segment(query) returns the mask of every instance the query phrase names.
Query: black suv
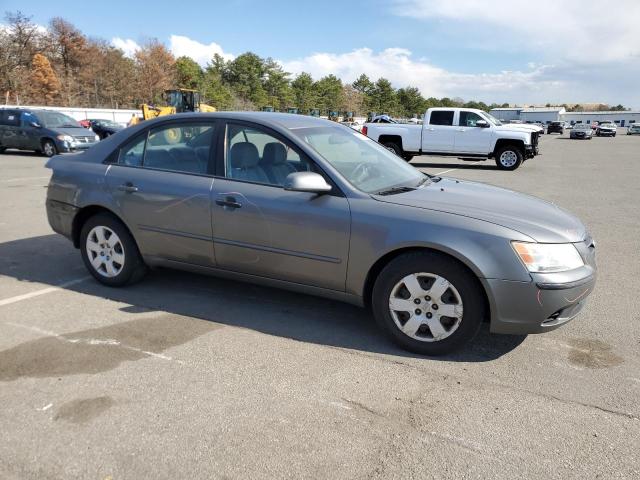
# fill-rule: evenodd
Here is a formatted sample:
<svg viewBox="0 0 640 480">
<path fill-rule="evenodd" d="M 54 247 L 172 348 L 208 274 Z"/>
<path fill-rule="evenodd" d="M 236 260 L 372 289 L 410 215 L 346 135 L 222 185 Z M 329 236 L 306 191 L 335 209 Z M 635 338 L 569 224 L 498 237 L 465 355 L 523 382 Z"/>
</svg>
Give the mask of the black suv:
<svg viewBox="0 0 640 480">
<path fill-rule="evenodd" d="M 547 131 L 548 134 L 555 133 L 563 134 L 564 132 L 564 122 L 557 121 L 553 121 L 548 124 Z"/>
<path fill-rule="evenodd" d="M 0 108 L 0 153 L 9 148 L 40 152 L 49 157 L 58 153 L 85 150 L 100 140 L 95 133 L 80 126 L 78 122 L 69 116 L 53 110 L 20 109 Z"/>
</svg>

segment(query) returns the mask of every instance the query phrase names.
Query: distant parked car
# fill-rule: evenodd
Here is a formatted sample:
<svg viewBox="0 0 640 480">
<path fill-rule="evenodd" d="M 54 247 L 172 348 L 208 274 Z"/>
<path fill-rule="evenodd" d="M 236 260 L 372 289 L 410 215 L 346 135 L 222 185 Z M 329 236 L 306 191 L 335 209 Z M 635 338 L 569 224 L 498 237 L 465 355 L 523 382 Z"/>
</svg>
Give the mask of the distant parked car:
<svg viewBox="0 0 640 480">
<path fill-rule="evenodd" d="M 373 117 L 369 123 L 398 123 L 397 121 L 393 119 L 388 115 L 378 115 Z"/>
<path fill-rule="evenodd" d="M 605 123 L 600 123 L 597 128 L 596 131 L 596 135 L 599 136 L 609 136 L 616 137 L 617 127 L 614 123 L 609 122 Z"/>
<path fill-rule="evenodd" d="M 634 125 L 630 125 L 627 130 L 627 135 L 640 135 L 640 124 L 632 124 Z"/>
<path fill-rule="evenodd" d="M 570 134 L 570 139 L 592 139 L 594 133 L 592 128 L 590 124 L 575 124 Z"/>
<path fill-rule="evenodd" d="M 548 125 L 547 130 L 547 134 L 556 133 L 563 134 L 565 126 L 564 127 L 564 122 L 558 121 L 553 121 Z"/>
<path fill-rule="evenodd" d="M 534 122 L 533 124 L 541 129 L 540 132 L 541 135 L 545 133 L 545 129 L 546 125 L 544 123 L 540 122 Z"/>
<path fill-rule="evenodd" d="M 0 153 L 9 148 L 24 150 L 30 150 L 42 153 L 48 157 L 64 152 L 70 152 L 88 149 L 101 139 L 97 135 L 84 128 L 74 119 L 57 111 L 33 109 L 0 109 Z"/>
<path fill-rule="evenodd" d="M 86 119 L 82 119 L 84 120 L 79 120 L 78 122 L 83 128 L 87 128 L 87 129 L 91 128 L 91 125 L 90 120 Z"/>
<path fill-rule="evenodd" d="M 89 121 L 92 130 L 102 139 L 106 138 L 111 135 L 124 128 L 123 126 L 115 122 L 110 120 L 96 119 L 91 119 L 87 121 Z"/>
</svg>

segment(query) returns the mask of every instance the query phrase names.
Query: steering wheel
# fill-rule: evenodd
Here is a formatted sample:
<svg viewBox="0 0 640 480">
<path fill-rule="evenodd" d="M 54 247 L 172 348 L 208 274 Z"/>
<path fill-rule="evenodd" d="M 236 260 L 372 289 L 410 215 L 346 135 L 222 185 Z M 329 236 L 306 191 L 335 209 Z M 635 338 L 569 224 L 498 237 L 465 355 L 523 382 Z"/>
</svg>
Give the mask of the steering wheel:
<svg viewBox="0 0 640 480">
<path fill-rule="evenodd" d="M 370 177 L 372 173 L 372 169 L 368 163 L 362 162 L 357 165 L 354 169 L 352 173 L 353 178 L 353 182 L 360 184 L 362 183 Z"/>
</svg>

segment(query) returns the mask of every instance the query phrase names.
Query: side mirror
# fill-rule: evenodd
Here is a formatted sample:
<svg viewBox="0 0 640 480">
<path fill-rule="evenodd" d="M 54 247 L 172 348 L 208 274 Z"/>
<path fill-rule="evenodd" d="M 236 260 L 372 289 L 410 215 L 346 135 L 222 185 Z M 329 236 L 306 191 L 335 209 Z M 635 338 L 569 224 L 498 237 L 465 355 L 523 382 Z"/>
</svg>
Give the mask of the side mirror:
<svg viewBox="0 0 640 480">
<path fill-rule="evenodd" d="M 288 175 L 285 180 L 284 189 L 288 191 L 293 191 L 315 193 L 325 193 L 331 191 L 332 187 L 328 184 L 322 176 L 317 173 L 311 172 L 295 172 Z"/>
<path fill-rule="evenodd" d="M 30 121 L 30 126 L 34 127 L 35 128 L 41 128 L 41 126 L 38 122 L 32 121 L 31 123 Z"/>
<path fill-rule="evenodd" d="M 478 120 L 475 125 L 476 127 L 483 128 L 487 128 L 490 126 L 488 122 L 484 120 Z"/>
</svg>

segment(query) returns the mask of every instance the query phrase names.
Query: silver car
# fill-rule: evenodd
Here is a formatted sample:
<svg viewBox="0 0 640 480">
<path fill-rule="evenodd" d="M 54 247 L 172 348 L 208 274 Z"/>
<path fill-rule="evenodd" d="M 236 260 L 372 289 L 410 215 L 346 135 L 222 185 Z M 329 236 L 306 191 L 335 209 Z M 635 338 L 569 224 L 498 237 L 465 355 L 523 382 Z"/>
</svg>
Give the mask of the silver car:
<svg viewBox="0 0 640 480">
<path fill-rule="evenodd" d="M 595 245 L 581 221 L 553 204 L 515 192 L 478 183 L 426 175 L 365 136 L 340 124 L 306 116 L 270 113 L 219 113 L 181 114 L 145 122 L 119 132 L 81 154 L 55 157 L 46 164 L 54 171 L 48 189 L 46 207 L 50 225 L 79 248 L 86 267 L 99 282 L 116 288 L 141 279 L 148 267 L 165 266 L 280 287 L 369 307 L 379 325 L 393 340 L 406 349 L 428 355 L 445 354 L 473 339 L 483 321 L 489 321 L 491 332 L 515 334 L 539 333 L 553 330 L 578 315 L 595 284 Z"/>
</svg>

